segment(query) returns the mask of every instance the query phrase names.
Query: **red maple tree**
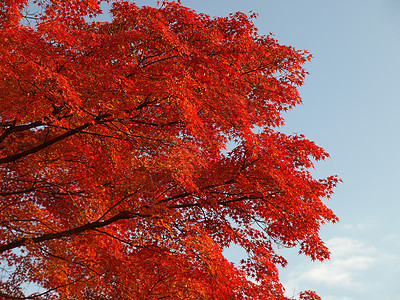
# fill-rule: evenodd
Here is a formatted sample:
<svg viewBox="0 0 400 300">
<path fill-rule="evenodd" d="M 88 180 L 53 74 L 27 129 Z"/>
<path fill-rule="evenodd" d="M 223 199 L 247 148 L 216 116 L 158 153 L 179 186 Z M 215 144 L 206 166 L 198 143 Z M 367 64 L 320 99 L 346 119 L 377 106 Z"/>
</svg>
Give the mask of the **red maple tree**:
<svg viewBox="0 0 400 300">
<path fill-rule="evenodd" d="M 89 19 L 101 13 L 99 0 L 38 0 L 31 2 L 39 7 L 36 15 L 27 15 L 28 0 L 2 0 L 0 6 L 0 252 L 3 270 L 0 285 L 2 298 L 27 299 L 25 286 L 31 282 L 43 289 L 30 297 L 37 299 L 287 299 L 279 279 L 277 265 L 286 266 L 286 260 L 275 251 L 275 246 L 296 247 L 314 260 L 326 260 L 330 254 L 319 236 L 320 226 L 327 222 L 337 222 L 337 217 L 323 203 L 339 180 L 335 177 L 317 180 L 308 173 L 315 160 L 323 160 L 329 154 L 301 135 L 284 135 L 277 130 L 283 123 L 282 113 L 302 102 L 297 91 L 306 73 L 302 66 L 311 57 L 308 53 L 280 44 L 270 36 L 259 36 L 250 16 L 240 13 L 221 18 L 200 14 L 175 2 L 163 2 L 158 8 L 140 7 L 129 1 L 113 1 L 110 22 L 97 22 Z M 224 257 L 223 250 L 233 244 L 240 245 L 249 255 L 240 265 L 234 265 Z M 301 298 L 319 299 L 313 292 L 305 292 Z M 23 20 L 32 20 L 31 27 Z"/>
</svg>

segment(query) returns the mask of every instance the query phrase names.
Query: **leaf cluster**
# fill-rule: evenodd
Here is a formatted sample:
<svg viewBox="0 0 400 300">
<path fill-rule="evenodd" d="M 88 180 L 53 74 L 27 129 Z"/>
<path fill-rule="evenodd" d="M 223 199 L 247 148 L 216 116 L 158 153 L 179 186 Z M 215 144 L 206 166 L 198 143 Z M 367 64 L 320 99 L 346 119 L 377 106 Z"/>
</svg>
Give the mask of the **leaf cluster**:
<svg viewBox="0 0 400 300">
<path fill-rule="evenodd" d="M 288 136 L 277 131 L 283 123 L 282 113 L 301 103 L 298 89 L 306 74 L 302 65 L 312 57 L 306 52 L 282 45 L 270 36 L 259 36 L 251 18 L 241 12 L 222 18 L 200 14 L 173 1 L 163 2 L 158 8 L 140 7 L 129 1 L 112 1 L 111 20 L 104 23 L 88 19 L 101 13 L 101 0 L 34 1 L 40 8 L 33 29 L 22 21 L 29 1 L 5 0 L 0 5 L 0 250 L 2 260 L 13 267 L 0 283 L 0 294 L 10 299 L 285 299 L 276 266 L 286 266 L 286 260 L 276 252 L 276 246 L 295 247 L 315 261 L 329 258 L 329 252 L 319 236 L 320 225 L 339 220 L 323 201 L 330 196 L 339 179 L 334 176 L 319 180 L 312 177 L 309 171 L 314 162 L 329 157 L 325 151 L 301 135 Z M 239 245 L 249 254 L 240 265 L 234 265 L 224 257 L 223 250 L 234 244 Z M 25 296 L 22 285 L 32 283 L 43 288 L 44 292 Z M 301 299 L 318 299 L 314 292 L 304 292 Z"/>
</svg>

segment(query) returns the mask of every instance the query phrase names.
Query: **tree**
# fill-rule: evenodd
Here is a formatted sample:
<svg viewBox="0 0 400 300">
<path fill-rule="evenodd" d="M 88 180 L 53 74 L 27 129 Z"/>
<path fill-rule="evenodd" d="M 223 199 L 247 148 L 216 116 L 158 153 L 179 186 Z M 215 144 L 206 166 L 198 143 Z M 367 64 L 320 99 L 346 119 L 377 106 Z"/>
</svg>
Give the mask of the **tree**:
<svg viewBox="0 0 400 300">
<path fill-rule="evenodd" d="M 5 0 L 0 3 L 0 177 L 0 249 L 3 271 L 0 289 L 3 298 L 26 299 L 24 287 L 30 282 L 43 289 L 30 298 L 63 299 L 285 299 L 277 268 L 286 265 L 286 260 L 276 252 L 276 246 L 295 247 L 313 260 L 329 259 L 329 252 L 319 236 L 320 226 L 327 222 L 337 222 L 337 218 L 322 201 L 330 196 L 338 180 L 335 176 L 317 180 L 308 173 L 314 162 L 329 157 L 325 151 L 301 135 L 286 135 L 278 131 L 283 122 L 282 113 L 302 102 L 297 91 L 306 73 L 302 66 L 311 57 L 308 53 L 280 44 L 270 36 L 260 36 L 252 22 L 253 17 L 238 13 L 222 18 L 199 14 L 175 2 L 163 2 L 158 8 L 140 7 L 129 1 L 113 1 L 110 22 L 99 22 L 89 19 L 101 13 L 99 0 L 33 0 L 40 8 L 36 15 L 25 15 L 28 0 Z M 249 256 L 238 267 L 224 257 L 223 250 L 234 244 L 242 246 Z M 318 298 L 313 292 L 306 292 L 301 297 Z M 27 19 L 34 20 L 30 28 Z"/>
</svg>

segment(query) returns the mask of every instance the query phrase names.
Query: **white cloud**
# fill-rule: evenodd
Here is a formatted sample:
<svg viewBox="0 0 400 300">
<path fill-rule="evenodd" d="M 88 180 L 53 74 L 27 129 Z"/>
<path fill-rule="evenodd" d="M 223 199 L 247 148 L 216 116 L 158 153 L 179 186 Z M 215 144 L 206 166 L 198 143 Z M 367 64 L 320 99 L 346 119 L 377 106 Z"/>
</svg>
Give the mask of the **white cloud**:
<svg viewBox="0 0 400 300">
<path fill-rule="evenodd" d="M 369 255 L 373 254 L 377 251 L 374 247 L 365 245 L 362 241 L 346 237 L 336 237 L 331 239 L 326 242 L 328 247 L 331 251 L 333 256 L 338 258 L 347 257 L 354 255 L 365 254 L 369 254 Z"/>
<path fill-rule="evenodd" d="M 367 222 L 362 222 L 355 224 L 349 224 L 349 223 L 341 225 L 342 228 L 350 232 L 353 232 L 357 230 L 360 231 L 364 231 L 366 230 L 375 228 L 379 226 L 379 224 L 375 221 L 368 220 Z"/>
<path fill-rule="evenodd" d="M 324 300 L 355 300 L 354 298 L 346 297 L 347 296 L 343 297 L 330 296 L 326 296 L 325 295 Z"/>
<path fill-rule="evenodd" d="M 362 299 L 366 300 L 387 299 L 400 300 L 400 288 L 398 282 L 400 274 L 400 233 L 386 230 L 381 231 L 369 229 L 364 231 L 360 222 L 358 226 L 361 231 L 350 232 L 340 231 L 345 235 L 324 239 L 332 254 L 330 261 L 321 262 L 312 262 L 305 256 L 298 256 L 295 249 L 282 253 L 289 261 L 288 267 L 281 270 L 281 279 L 286 291 L 286 296 L 291 297 L 297 295 L 300 291 L 309 290 L 314 290 L 325 300 L 355 300 Z"/>
<path fill-rule="evenodd" d="M 393 261 L 397 258 L 392 255 L 388 255 L 381 252 L 373 246 L 368 245 L 360 240 L 346 237 L 336 237 L 327 241 L 327 245 L 332 253 L 331 260 L 327 262 L 307 264 L 307 267 L 303 264 L 287 274 L 286 279 L 286 287 L 288 292 L 295 290 L 300 290 L 297 288 L 305 285 L 310 286 L 322 285 L 331 288 L 337 288 L 351 290 L 361 290 L 366 288 L 365 283 L 362 279 L 363 275 L 370 272 L 370 269 L 382 263 L 388 263 L 388 261 Z M 353 298 L 341 297 L 327 296 L 323 299 L 340 300 L 350 300 Z"/>
<path fill-rule="evenodd" d="M 395 245 L 397 249 L 400 244 L 400 235 L 397 233 L 390 233 L 382 237 L 382 243 L 386 243 L 384 244 L 389 245 L 392 247 L 394 245 Z"/>
<path fill-rule="evenodd" d="M 294 283 L 309 281 L 331 286 L 338 286 L 352 288 L 359 287 L 356 278 L 357 272 L 364 271 L 370 267 L 377 263 L 377 250 L 373 247 L 366 245 L 361 241 L 345 237 L 336 237 L 327 241 L 327 245 L 332 253 L 331 260 L 321 263 L 312 264 L 311 268 L 302 272 L 299 274 L 297 270 L 289 274 L 290 280 Z"/>
<path fill-rule="evenodd" d="M 355 288 L 359 286 L 355 278 L 357 272 L 365 270 L 372 266 L 377 261 L 373 257 L 353 255 L 347 258 L 336 258 L 331 261 L 319 264 L 314 266 L 297 277 L 293 276 L 294 281 L 310 281 L 325 285 L 346 287 L 351 288 Z"/>
</svg>

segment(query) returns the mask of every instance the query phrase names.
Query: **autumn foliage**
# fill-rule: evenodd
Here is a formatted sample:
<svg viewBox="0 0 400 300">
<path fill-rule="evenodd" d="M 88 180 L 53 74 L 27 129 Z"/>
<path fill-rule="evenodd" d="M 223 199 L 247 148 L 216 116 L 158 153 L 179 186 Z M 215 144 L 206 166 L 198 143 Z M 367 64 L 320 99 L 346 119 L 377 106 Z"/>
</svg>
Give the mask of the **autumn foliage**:
<svg viewBox="0 0 400 300">
<path fill-rule="evenodd" d="M 37 0 L 29 5 L 36 14 L 28 14 L 28 0 L 1 0 L 0 5 L 0 234 L 1 272 L 0 293 L 5 299 L 25 299 L 30 293 L 26 286 L 33 286 L 36 299 L 285 299 L 276 267 L 287 263 L 277 252 L 277 246 L 296 247 L 313 260 L 326 260 L 330 254 L 319 236 L 320 226 L 327 222 L 337 222 L 337 217 L 323 203 L 337 183 L 336 176 L 318 180 L 309 174 L 314 161 L 323 160 L 329 154 L 301 135 L 286 135 L 278 131 L 283 122 L 282 113 L 301 103 L 297 89 L 303 82 L 305 72 L 302 66 L 310 58 L 310 54 L 280 44 L 270 36 L 259 36 L 252 22 L 254 17 L 239 13 L 219 18 L 197 13 L 175 2 L 161 3 L 157 8 L 136 6 L 132 1 L 113 1 L 108 22 L 93 21 L 100 11 L 100 0 Z M 235 266 L 224 257 L 223 250 L 234 244 L 241 246 L 249 256 Z M 319 299 L 314 292 L 301 293 L 302 299 Z"/>
</svg>

